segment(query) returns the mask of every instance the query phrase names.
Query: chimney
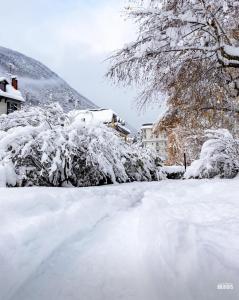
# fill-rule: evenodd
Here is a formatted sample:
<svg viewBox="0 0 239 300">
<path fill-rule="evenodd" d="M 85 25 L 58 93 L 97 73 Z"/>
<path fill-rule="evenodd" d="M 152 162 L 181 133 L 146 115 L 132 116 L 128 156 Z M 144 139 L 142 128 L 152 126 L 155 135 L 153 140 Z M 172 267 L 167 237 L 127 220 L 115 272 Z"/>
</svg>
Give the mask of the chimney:
<svg viewBox="0 0 239 300">
<path fill-rule="evenodd" d="M 13 76 L 12 79 L 12 85 L 17 91 L 18 89 L 18 80 L 16 76 Z"/>
</svg>

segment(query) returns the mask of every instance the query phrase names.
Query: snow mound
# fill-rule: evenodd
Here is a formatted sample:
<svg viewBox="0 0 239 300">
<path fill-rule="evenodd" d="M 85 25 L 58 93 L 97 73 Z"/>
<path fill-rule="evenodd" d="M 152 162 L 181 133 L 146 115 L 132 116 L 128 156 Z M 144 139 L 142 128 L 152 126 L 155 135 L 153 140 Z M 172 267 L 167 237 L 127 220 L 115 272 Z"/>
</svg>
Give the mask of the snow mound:
<svg viewBox="0 0 239 300">
<path fill-rule="evenodd" d="M 187 170 L 185 174 L 185 178 L 212 178 L 218 176 L 222 178 L 234 178 L 238 174 L 239 170 L 239 140 L 233 138 L 229 131 L 225 129 L 220 129 L 218 130 L 207 130 L 206 133 L 208 140 L 203 144 L 199 160 L 194 161 L 190 167 Z"/>
<path fill-rule="evenodd" d="M 182 166 L 175 165 L 173 166 L 163 166 L 162 169 L 162 173 L 166 175 L 166 178 L 171 179 L 181 179 L 183 176 L 185 172 L 185 168 Z"/>
</svg>

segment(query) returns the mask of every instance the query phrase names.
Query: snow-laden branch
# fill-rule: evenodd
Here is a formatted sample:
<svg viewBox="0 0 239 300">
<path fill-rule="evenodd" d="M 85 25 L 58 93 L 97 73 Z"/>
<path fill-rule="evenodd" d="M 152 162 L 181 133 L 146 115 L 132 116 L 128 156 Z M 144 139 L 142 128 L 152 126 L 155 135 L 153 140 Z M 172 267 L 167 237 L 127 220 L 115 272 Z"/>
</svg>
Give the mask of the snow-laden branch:
<svg viewBox="0 0 239 300">
<path fill-rule="evenodd" d="M 131 18 L 135 19 L 139 29 L 137 40 L 127 45 L 111 57 L 111 65 L 108 76 L 117 80 L 131 83 L 135 81 L 145 88 L 150 86 L 155 87 L 157 82 L 159 90 L 168 90 L 171 81 L 175 81 L 184 64 L 190 61 L 202 61 L 202 63 L 213 64 L 217 73 L 219 66 L 227 72 L 227 68 L 239 68 L 239 35 L 238 31 L 239 25 L 239 2 L 230 0 L 226 1 L 216 0 L 203 1 L 199 0 L 187 0 L 183 1 L 171 0 L 165 1 L 157 0 L 155 1 L 136 1 L 136 6 L 131 6 L 127 13 Z M 163 76 L 164 80 L 157 80 Z"/>
</svg>

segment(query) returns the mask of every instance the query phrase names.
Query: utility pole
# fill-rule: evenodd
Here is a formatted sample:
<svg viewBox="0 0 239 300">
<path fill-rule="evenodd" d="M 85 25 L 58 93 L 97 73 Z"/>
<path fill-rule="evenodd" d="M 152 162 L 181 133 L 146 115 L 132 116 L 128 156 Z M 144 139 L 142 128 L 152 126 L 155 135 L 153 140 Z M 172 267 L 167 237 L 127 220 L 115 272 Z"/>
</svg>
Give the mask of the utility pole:
<svg viewBox="0 0 239 300">
<path fill-rule="evenodd" d="M 185 151 L 184 154 L 184 162 L 185 172 L 187 168 L 187 159 Z"/>
</svg>

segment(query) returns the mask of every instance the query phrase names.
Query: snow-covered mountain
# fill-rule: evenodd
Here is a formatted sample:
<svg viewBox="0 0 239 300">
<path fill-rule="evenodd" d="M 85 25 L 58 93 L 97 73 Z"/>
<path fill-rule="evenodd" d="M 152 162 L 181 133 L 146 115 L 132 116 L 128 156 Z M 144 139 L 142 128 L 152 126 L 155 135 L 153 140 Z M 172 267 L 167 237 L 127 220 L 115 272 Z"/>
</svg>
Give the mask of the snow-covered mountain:
<svg viewBox="0 0 239 300">
<path fill-rule="evenodd" d="M 27 102 L 35 105 L 48 103 L 52 101 L 58 101 L 65 110 L 70 110 L 76 107 L 79 108 L 95 108 L 98 106 L 83 96 L 66 83 L 65 81 L 47 67 L 38 61 L 8 48 L 0 47 L 0 70 L 1 76 L 7 76 L 11 74 L 17 75 L 19 79 L 19 88 Z"/>
<path fill-rule="evenodd" d="M 4 47 L 0 47 L 0 76 L 17 75 L 19 80 L 19 88 L 28 104 L 37 105 L 42 105 L 54 101 L 59 102 L 66 112 L 75 108 L 87 109 L 98 108 L 98 106 L 75 90 L 66 82 L 42 63 L 21 53 Z M 126 126 L 130 129 L 131 133 L 138 133 L 130 124 L 126 123 Z"/>
</svg>

